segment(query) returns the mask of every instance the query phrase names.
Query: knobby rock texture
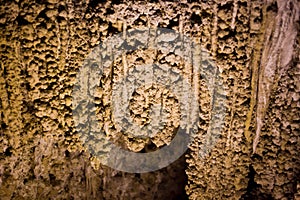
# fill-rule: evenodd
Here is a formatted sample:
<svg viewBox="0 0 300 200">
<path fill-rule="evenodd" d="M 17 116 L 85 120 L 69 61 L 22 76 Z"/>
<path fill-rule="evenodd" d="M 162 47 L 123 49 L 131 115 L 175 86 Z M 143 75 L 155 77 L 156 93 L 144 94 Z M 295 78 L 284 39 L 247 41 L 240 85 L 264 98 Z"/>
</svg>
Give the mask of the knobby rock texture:
<svg viewBox="0 0 300 200">
<path fill-rule="evenodd" d="M 89 0 L 83 1 L 71 0 L 15 1 L 0 2 L 0 44 L 1 48 L 0 77 L 0 199 L 162 199 L 242 199 L 300 199 L 300 147 L 299 143 L 300 123 L 300 40 L 299 23 L 300 3 L 296 0 L 221 0 L 185 1 L 103 1 Z M 159 85 L 138 88 L 131 97 L 129 107 L 132 120 L 141 126 L 150 124 L 150 105 L 161 103 L 166 111 L 166 125 L 152 138 L 135 138 L 122 133 L 112 118 L 112 88 L 126 73 L 137 65 L 144 65 L 153 63 L 162 68 L 169 68 L 189 79 L 198 98 L 199 108 L 198 132 L 186 153 L 169 166 L 154 172 L 137 174 L 118 171 L 105 166 L 87 150 L 82 141 L 87 139 L 77 133 L 85 130 L 91 112 L 95 112 L 101 127 L 112 141 L 129 151 L 145 153 L 153 151 L 171 143 L 180 123 L 180 103 L 174 93 Z M 217 86 L 222 81 L 224 90 L 212 89 L 194 68 L 173 52 L 167 53 L 153 49 L 143 49 L 125 54 L 115 59 L 109 71 L 103 73 L 97 92 L 93 93 L 96 109 L 91 111 L 88 104 L 77 117 L 83 120 L 79 128 L 75 129 L 72 107 L 72 93 L 77 74 L 85 59 L 92 50 L 111 36 L 118 34 L 124 35 L 126 30 L 144 28 L 154 29 L 158 27 L 172 29 L 191 38 L 209 52 L 209 59 L 202 58 L 201 66 Z M 213 134 L 217 141 L 209 146 L 209 134 Z M 218 125 L 210 128 L 213 116 Z M 202 155 L 205 145 L 211 149 Z M 223 124 L 219 115 L 226 113 Z M 226 97 L 216 104 L 218 97 Z"/>
</svg>

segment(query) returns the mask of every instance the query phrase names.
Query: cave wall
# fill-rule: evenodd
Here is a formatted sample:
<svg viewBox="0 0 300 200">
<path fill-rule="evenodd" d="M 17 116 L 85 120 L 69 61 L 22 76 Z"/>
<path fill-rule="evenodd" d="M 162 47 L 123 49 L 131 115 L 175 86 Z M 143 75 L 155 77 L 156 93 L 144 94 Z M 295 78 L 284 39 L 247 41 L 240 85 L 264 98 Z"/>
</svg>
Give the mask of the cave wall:
<svg viewBox="0 0 300 200">
<path fill-rule="evenodd" d="M 187 199 L 292 199 L 296 195 L 299 182 L 299 131 L 300 127 L 299 98 L 300 93 L 299 34 L 299 4 L 296 0 L 282 1 L 237 0 L 231 1 L 202 1 L 198 2 L 180 1 L 71 1 L 48 0 L 39 2 L 27 1 L 4 1 L 0 3 L 1 52 L 0 79 L 1 102 L 0 107 L 1 136 L 0 149 L 0 199 Z M 215 68 L 210 73 L 221 78 L 225 91 L 215 91 L 211 96 L 207 91 L 207 84 L 202 78 L 194 84 L 199 94 L 199 102 L 201 113 L 199 117 L 199 132 L 185 155 L 171 165 L 155 172 L 140 174 L 133 174 L 117 171 L 104 166 L 85 150 L 75 129 L 72 108 L 72 92 L 78 71 L 89 52 L 108 37 L 120 33 L 128 28 L 161 27 L 172 29 L 191 37 L 210 52 Z M 149 147 L 156 149 L 171 142 L 180 115 L 176 99 L 168 94 L 163 97 L 170 110 L 170 118 L 165 129 L 152 140 L 133 140 L 125 135 L 120 137 L 110 117 L 111 112 L 111 102 L 107 99 L 110 95 L 112 85 L 124 72 L 124 62 L 131 68 L 136 61 L 144 64 L 151 62 L 164 63 L 179 71 L 189 78 L 193 76 L 192 70 L 186 66 L 175 56 L 149 50 L 126 55 L 125 60 L 119 59 L 114 64 L 112 78 L 107 74 L 102 81 L 103 88 L 97 104 L 97 115 L 112 137 L 125 148 L 137 152 L 148 151 Z M 208 130 L 211 115 L 217 115 L 223 110 L 219 104 L 212 113 L 211 97 L 218 96 L 227 96 L 222 104 L 227 108 L 223 128 L 216 127 L 214 132 L 218 137 L 218 141 L 204 157 L 199 154 Z M 139 107 L 145 105 L 146 99 L 157 101 L 154 96 L 149 95 L 143 87 L 132 98 L 132 116 L 137 124 L 148 120 L 149 116 L 140 117 Z M 157 94 L 163 93 L 163 88 L 153 87 L 151 92 Z"/>
</svg>

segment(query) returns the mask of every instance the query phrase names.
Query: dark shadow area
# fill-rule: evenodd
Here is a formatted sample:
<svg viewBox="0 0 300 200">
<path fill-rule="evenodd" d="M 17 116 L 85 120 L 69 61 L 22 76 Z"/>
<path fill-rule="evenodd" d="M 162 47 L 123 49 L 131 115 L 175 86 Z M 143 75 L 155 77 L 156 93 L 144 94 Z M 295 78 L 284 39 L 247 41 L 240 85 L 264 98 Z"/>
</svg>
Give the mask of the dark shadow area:
<svg viewBox="0 0 300 200">
<path fill-rule="evenodd" d="M 103 193 L 103 199 L 111 200 L 113 199 L 128 200 L 126 199 L 160 200 L 188 200 L 185 190 L 188 180 L 185 170 L 187 166 L 185 159 L 185 155 L 182 155 L 180 158 L 170 165 L 162 169 L 153 172 L 145 173 L 128 173 L 117 171 L 107 167 L 103 167 L 105 176 L 102 180 L 105 180 L 103 185 L 101 189 Z"/>
<path fill-rule="evenodd" d="M 253 166 L 250 165 L 249 168 L 249 172 L 248 176 L 249 180 L 248 184 L 247 191 L 241 198 L 241 200 L 273 200 L 273 198 L 269 195 L 265 194 L 261 194 L 260 190 L 259 192 L 259 188 L 260 186 L 255 182 L 254 178 L 256 173 L 253 167 Z"/>
<path fill-rule="evenodd" d="M 163 176 L 163 180 L 160 184 L 158 188 L 157 196 L 155 196 L 155 199 L 160 200 L 164 200 L 168 199 L 173 200 L 188 200 L 188 197 L 185 190 L 185 186 L 186 186 L 188 182 L 188 178 L 185 172 L 186 167 L 187 169 L 187 164 L 185 159 L 185 155 L 182 155 L 181 157 L 165 169 L 158 170 L 161 171 L 164 175 L 164 170 L 165 170 L 170 173 Z"/>
</svg>

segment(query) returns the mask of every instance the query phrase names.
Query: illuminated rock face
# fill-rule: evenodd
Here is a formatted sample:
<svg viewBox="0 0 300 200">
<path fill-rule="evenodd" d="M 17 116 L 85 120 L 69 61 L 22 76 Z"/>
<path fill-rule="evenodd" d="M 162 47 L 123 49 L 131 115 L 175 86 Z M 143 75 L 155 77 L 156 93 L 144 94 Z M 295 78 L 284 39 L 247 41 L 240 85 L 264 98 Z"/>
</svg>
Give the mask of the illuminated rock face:
<svg viewBox="0 0 300 200">
<path fill-rule="evenodd" d="M 49 197 L 53 199 L 220 199 L 286 199 L 299 198 L 299 169 L 300 93 L 299 4 L 296 0 L 248 1 L 244 0 L 224 1 L 180 2 L 159 1 L 126 3 L 117 1 L 101 2 L 91 0 L 86 2 L 48 0 L 39 4 L 32 1 L 22 2 L 1 2 L 0 7 L 1 12 L 0 27 L 1 62 L 0 67 L 0 135 L 0 199 L 41 199 Z M 192 82 L 197 90 L 200 108 L 198 133 L 185 155 L 171 165 L 155 172 L 136 174 L 120 172 L 101 165 L 96 158 L 91 156 L 84 149 L 74 126 L 72 107 L 72 93 L 77 73 L 88 54 L 108 37 L 130 29 L 162 27 L 175 30 L 193 39 L 210 52 L 215 68 L 211 68 L 204 61 L 202 66 L 207 74 L 221 78 L 225 91 L 221 94 L 216 89 L 211 96 L 207 83 L 200 76 L 198 82 Z M 114 83 L 123 77 L 125 69 L 130 70 L 136 66 L 157 62 L 162 68 L 168 67 L 182 74 L 190 80 L 195 80 L 194 69 L 188 66 L 175 54 L 146 49 L 128 54 L 116 59 L 110 72 L 104 72 L 100 87 L 95 95 L 96 112 L 100 124 L 114 141 L 124 148 L 136 152 L 151 152 L 170 143 L 179 125 L 180 113 L 178 98 L 173 94 L 156 85 L 149 89 L 141 87 L 132 96 L 129 107 L 131 116 L 134 122 L 142 126 L 149 123 L 149 105 L 162 101 L 168 111 L 165 128 L 151 139 L 133 139 L 117 131 L 113 121 L 110 97 Z M 218 108 L 212 113 L 212 98 L 218 95 L 226 96 L 226 115 L 223 127 L 213 127 L 218 130 L 218 140 L 209 153 L 203 157 L 199 153 L 209 128 L 211 116 L 220 114 Z M 88 108 L 81 114 L 88 117 L 90 112 Z"/>
</svg>

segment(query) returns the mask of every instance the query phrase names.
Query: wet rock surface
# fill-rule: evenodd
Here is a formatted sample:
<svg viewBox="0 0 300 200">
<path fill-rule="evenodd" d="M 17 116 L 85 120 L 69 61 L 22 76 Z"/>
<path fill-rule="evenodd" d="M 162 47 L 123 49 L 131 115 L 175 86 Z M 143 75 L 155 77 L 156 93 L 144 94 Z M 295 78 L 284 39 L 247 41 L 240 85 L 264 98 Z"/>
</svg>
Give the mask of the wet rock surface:
<svg viewBox="0 0 300 200">
<path fill-rule="evenodd" d="M 248 1 L 244 0 L 191 2 L 187 1 L 106 1 L 63 1 L 49 0 L 38 3 L 31 1 L 0 2 L 0 49 L 1 53 L 0 74 L 0 199 L 186 199 L 299 199 L 299 189 L 300 75 L 299 4 L 296 0 L 282 1 Z M 102 165 L 97 158 L 90 154 L 83 145 L 81 132 L 88 126 L 75 129 L 72 94 L 78 72 L 91 50 L 109 37 L 132 28 L 153 28 L 158 27 L 172 29 L 193 39 L 209 52 L 209 59 L 202 58 L 203 77 L 198 76 L 194 68 L 173 52 L 167 53 L 153 49 L 134 51 L 115 59 L 110 70 L 104 72 L 98 88 L 94 94 L 96 109 L 91 111 L 88 106 L 82 108 L 81 119 L 87 119 L 91 112 L 95 112 L 101 127 L 111 140 L 123 148 L 135 152 L 152 152 L 171 143 L 180 123 L 180 102 L 174 93 L 159 85 L 139 88 L 131 97 L 129 107 L 131 119 L 141 127 L 152 123 L 150 106 L 161 102 L 166 112 L 165 125 L 153 138 L 134 138 L 121 132 L 112 117 L 112 88 L 129 71 L 140 65 L 155 63 L 162 68 L 169 68 L 187 78 L 196 92 L 200 110 L 197 134 L 186 153 L 170 166 L 154 172 L 135 174 L 118 171 Z M 206 143 L 209 139 L 208 134 L 213 134 L 218 140 L 210 146 Z M 210 89 L 211 83 L 222 84 L 223 90 Z M 222 125 L 222 112 L 226 114 Z M 219 103 L 214 103 L 220 96 Z M 214 128 L 209 128 L 213 122 Z"/>
</svg>

